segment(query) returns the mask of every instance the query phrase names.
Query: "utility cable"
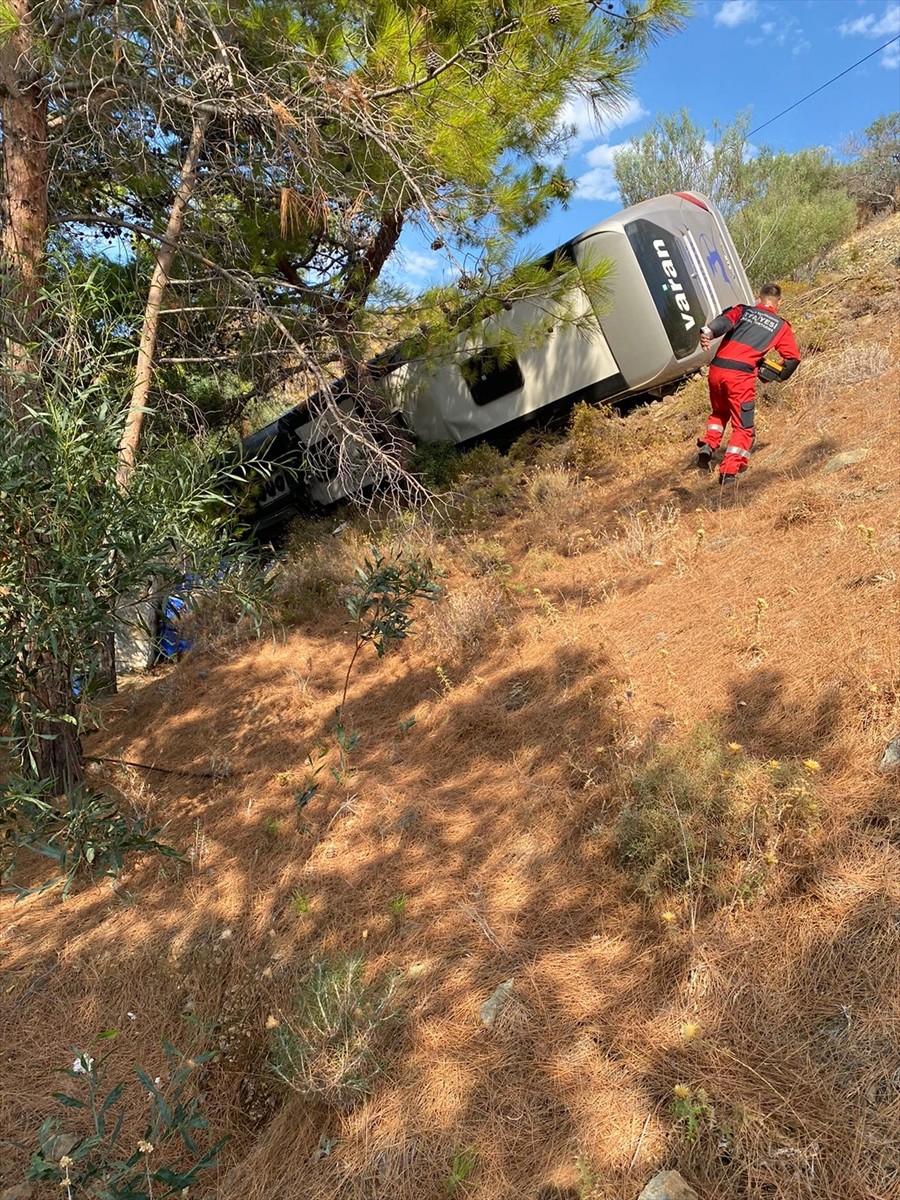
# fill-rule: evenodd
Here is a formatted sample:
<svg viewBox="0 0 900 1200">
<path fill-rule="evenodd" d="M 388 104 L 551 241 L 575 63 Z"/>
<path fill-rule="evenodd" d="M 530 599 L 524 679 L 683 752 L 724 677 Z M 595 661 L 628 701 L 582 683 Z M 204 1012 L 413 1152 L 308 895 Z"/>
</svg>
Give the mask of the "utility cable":
<svg viewBox="0 0 900 1200">
<path fill-rule="evenodd" d="M 896 35 L 856 62 L 791 105 L 774 116 L 748 132 L 747 138 L 758 132 L 826 88 L 887 47 L 900 39 L 900 35 Z"/>
</svg>

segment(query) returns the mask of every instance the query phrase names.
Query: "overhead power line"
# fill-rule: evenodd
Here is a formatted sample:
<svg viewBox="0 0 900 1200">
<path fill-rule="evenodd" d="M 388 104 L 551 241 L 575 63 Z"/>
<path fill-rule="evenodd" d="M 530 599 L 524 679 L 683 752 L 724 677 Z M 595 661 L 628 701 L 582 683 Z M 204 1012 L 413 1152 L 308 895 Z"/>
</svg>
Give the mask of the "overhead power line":
<svg viewBox="0 0 900 1200">
<path fill-rule="evenodd" d="M 774 122 L 835 82 L 887 47 L 900 39 L 900 35 L 896 35 L 859 60 L 812 91 L 808 93 L 791 105 L 747 133 L 748 138 Z"/>
</svg>

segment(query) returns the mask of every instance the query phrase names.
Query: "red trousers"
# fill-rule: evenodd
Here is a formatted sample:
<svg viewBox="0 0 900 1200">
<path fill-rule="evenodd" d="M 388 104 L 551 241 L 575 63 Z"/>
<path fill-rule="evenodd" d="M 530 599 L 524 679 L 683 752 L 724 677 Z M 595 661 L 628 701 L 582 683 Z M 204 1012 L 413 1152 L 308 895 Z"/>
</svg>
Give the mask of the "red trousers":
<svg viewBox="0 0 900 1200">
<path fill-rule="evenodd" d="M 724 436 L 726 425 L 731 421 L 731 436 L 718 472 L 723 476 L 734 475 L 747 468 L 754 436 L 754 419 L 756 374 L 742 372 L 711 366 L 709 370 L 709 385 L 711 412 L 704 436 L 697 441 L 699 446 L 707 445 L 713 450 L 718 449 Z"/>
</svg>

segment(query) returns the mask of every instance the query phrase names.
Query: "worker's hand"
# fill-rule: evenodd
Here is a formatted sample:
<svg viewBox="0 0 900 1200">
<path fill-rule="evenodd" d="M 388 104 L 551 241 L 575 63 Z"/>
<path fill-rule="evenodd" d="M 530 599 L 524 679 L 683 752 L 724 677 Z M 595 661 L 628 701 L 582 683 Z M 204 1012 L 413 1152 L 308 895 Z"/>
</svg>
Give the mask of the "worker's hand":
<svg viewBox="0 0 900 1200">
<path fill-rule="evenodd" d="M 700 348 L 705 352 L 709 350 L 711 343 L 710 337 L 705 333 L 701 333 L 700 338 Z"/>
</svg>

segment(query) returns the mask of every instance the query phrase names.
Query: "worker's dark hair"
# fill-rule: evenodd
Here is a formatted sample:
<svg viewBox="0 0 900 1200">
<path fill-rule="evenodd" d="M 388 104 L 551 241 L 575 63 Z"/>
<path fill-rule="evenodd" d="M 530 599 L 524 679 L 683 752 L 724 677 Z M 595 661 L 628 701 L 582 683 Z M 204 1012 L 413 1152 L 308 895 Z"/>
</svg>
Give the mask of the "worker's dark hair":
<svg viewBox="0 0 900 1200">
<path fill-rule="evenodd" d="M 761 288 L 759 294 L 760 298 L 771 296 L 778 298 L 781 298 L 782 293 L 779 285 L 775 283 L 766 283 Z"/>
</svg>

